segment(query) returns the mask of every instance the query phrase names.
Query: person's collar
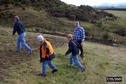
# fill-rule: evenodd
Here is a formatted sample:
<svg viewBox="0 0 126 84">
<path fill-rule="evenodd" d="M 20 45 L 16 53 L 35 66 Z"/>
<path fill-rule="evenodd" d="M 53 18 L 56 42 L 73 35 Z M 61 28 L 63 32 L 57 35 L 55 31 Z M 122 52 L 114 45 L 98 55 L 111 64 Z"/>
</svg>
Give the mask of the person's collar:
<svg viewBox="0 0 126 84">
<path fill-rule="evenodd" d="M 41 46 L 44 42 L 44 39 L 41 43 Z"/>
<path fill-rule="evenodd" d="M 16 20 L 17 23 L 19 20 Z"/>
<path fill-rule="evenodd" d="M 77 27 L 74 28 L 77 29 L 81 27 L 79 26 Z"/>
<path fill-rule="evenodd" d="M 40 43 L 42 44 L 47 40 L 44 40 Z"/>
<path fill-rule="evenodd" d="M 72 41 L 74 39 L 69 40 Z"/>
</svg>

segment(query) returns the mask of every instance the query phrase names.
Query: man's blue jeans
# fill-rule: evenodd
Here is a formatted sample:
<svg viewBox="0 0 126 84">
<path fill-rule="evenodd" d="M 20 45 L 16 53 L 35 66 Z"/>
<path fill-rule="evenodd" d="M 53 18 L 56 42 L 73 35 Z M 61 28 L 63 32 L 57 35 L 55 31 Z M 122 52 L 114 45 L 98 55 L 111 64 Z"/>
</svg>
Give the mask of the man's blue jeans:
<svg viewBox="0 0 126 84">
<path fill-rule="evenodd" d="M 21 50 L 21 45 L 25 47 L 29 52 L 32 52 L 32 49 L 26 44 L 25 39 L 26 33 L 25 32 L 21 34 L 20 34 L 18 39 L 17 42 L 17 49 L 19 53 Z"/>
<path fill-rule="evenodd" d="M 51 69 L 54 70 L 56 69 L 56 66 L 54 65 L 53 64 L 51 61 L 44 61 L 46 62 L 42 62 L 42 74 L 46 74 L 46 65 L 48 64 Z"/>
<path fill-rule="evenodd" d="M 70 58 L 70 65 L 73 65 L 73 60 L 75 63 L 75 65 L 76 63 L 78 67 L 82 70 L 83 70 L 83 66 L 82 65 L 79 61 L 77 56 L 73 56 L 71 53 Z"/>
</svg>

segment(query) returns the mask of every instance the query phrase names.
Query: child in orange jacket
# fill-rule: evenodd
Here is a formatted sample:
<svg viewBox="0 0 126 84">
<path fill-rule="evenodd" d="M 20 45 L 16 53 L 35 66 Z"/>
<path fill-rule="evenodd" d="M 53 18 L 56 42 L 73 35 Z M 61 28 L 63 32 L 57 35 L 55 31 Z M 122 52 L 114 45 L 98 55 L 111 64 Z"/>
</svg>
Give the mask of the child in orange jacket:
<svg viewBox="0 0 126 84">
<path fill-rule="evenodd" d="M 77 56 L 79 53 L 79 48 L 82 46 L 75 40 L 73 40 L 73 38 L 72 34 L 68 34 L 67 36 L 68 42 L 69 40 L 68 46 L 69 48 L 65 54 L 65 55 L 69 55 L 67 54 L 72 53 L 70 56 L 70 66 L 74 65 L 73 64 L 74 61 L 75 63 L 78 67 L 79 67 L 82 72 L 86 70 L 85 69 L 79 61 L 79 60 Z"/>
</svg>

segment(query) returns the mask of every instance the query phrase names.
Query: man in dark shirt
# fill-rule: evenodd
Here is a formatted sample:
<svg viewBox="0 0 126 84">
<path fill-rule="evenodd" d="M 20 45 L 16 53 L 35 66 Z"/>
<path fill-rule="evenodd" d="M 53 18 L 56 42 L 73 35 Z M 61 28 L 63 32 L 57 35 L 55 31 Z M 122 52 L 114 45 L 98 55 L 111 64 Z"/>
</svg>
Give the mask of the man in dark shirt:
<svg viewBox="0 0 126 84">
<path fill-rule="evenodd" d="M 84 70 L 83 66 L 81 64 L 78 59 L 77 55 L 79 54 L 79 48 L 81 47 L 79 43 L 75 40 L 73 40 L 72 34 L 68 34 L 67 36 L 68 42 L 69 40 L 68 46 L 69 44 L 69 48 L 65 54 L 66 55 L 72 52 L 72 54 L 70 56 L 70 66 L 74 65 L 73 64 L 73 60 L 75 63 L 76 65 L 77 63 L 77 66 L 81 69 L 82 73 Z"/>
<path fill-rule="evenodd" d="M 24 25 L 20 20 L 18 16 L 15 16 L 14 19 L 15 22 L 13 30 L 13 34 L 14 36 L 16 32 L 17 32 L 19 36 L 17 42 L 17 51 L 20 52 L 21 50 L 21 45 L 22 45 L 31 53 L 32 53 L 32 49 L 26 44 L 25 39 L 26 34 Z"/>
</svg>

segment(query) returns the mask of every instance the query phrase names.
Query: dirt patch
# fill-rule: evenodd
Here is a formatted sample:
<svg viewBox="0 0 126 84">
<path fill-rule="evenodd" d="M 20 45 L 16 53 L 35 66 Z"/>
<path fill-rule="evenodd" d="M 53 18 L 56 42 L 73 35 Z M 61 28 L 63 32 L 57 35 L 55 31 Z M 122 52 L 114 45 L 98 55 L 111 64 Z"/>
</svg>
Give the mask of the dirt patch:
<svg viewBox="0 0 126 84">
<path fill-rule="evenodd" d="M 9 72 L 11 68 L 12 67 L 16 67 L 21 65 L 19 64 L 32 60 L 33 57 L 39 54 L 39 42 L 37 42 L 36 37 L 37 36 L 32 34 L 34 33 L 28 33 L 28 35 L 26 37 L 26 41 L 31 48 L 33 49 L 33 53 L 31 55 L 27 52 L 25 48 L 23 46 L 21 52 L 19 53 L 16 52 L 16 40 L 17 40 L 15 36 L 14 38 L 16 39 L 10 38 L 12 37 L 7 38 L 6 37 L 8 37 L 8 36 L 4 34 L 3 36 L 3 34 L 0 36 L 4 37 L 7 39 L 5 41 L 3 37 L 3 40 L 1 41 L 0 58 L 0 80 L 3 80 L 3 82 L 6 78 L 7 77 L 9 76 Z M 63 39 L 56 36 L 51 36 L 45 35 L 44 38 L 45 36 L 46 40 L 50 41 L 54 48 L 55 47 L 59 47 L 64 45 L 65 43 L 66 45 L 66 40 Z M 10 35 L 9 32 L 8 34 Z"/>
<path fill-rule="evenodd" d="M 31 60 L 32 57 L 34 53 L 31 55 L 24 51 L 23 50 L 20 54 L 15 51 L 16 52 L 12 51 L 11 52 L 1 53 L 0 58 L 0 66 L 1 64 L 0 71 L 0 80 L 4 80 L 6 77 L 7 76 L 9 75 L 9 69 L 12 67 L 17 66 L 24 62 Z"/>
<path fill-rule="evenodd" d="M 42 31 L 39 29 L 34 30 L 36 31 L 31 30 L 33 31 L 29 30 L 29 32 L 33 32 L 38 33 L 39 32 L 40 33 L 53 35 L 58 36 L 66 37 L 67 35 L 67 34 L 60 32 L 54 31 L 56 32 L 52 31 L 54 32 L 46 31 Z"/>
</svg>

